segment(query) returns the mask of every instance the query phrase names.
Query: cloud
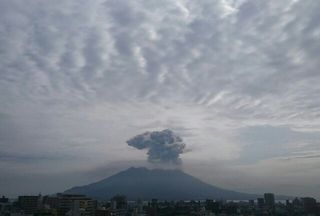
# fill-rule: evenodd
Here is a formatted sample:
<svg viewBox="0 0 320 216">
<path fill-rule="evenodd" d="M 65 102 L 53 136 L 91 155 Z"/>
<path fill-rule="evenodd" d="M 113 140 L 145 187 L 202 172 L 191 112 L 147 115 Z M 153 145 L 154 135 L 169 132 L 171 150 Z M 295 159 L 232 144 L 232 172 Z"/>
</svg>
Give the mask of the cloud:
<svg viewBox="0 0 320 216">
<path fill-rule="evenodd" d="M 317 10 L 318 4 L 311 2 L 272 1 L 268 2 L 242 1 L 237 2 L 222 0 L 214 3 L 204 0 L 197 3 L 186 1 L 143 2 L 95 0 L 89 3 L 72 1 L 68 3 L 56 1 L 45 4 L 33 1 L 27 8 L 15 1 L 4 1 L 1 6 L 6 9 L 2 14 L 2 54 L 1 63 L 3 70 L 1 82 L 2 100 L 13 106 L 24 98 L 39 103 L 61 104 L 71 105 L 134 100 L 173 103 L 177 100 L 182 102 L 213 107 L 225 115 L 245 119 L 252 113 L 253 117 L 268 121 L 273 117 L 290 123 L 298 118 L 309 119 L 309 124 L 317 124 L 314 118 L 320 114 L 316 108 L 319 102 L 316 96 L 319 90 L 314 79 L 318 75 L 314 72 L 318 66 L 317 55 Z M 307 9 L 309 16 L 302 16 Z M 222 96 L 224 100 L 215 100 Z M 309 83 L 314 83 L 306 88 Z"/>
<path fill-rule="evenodd" d="M 140 150 L 144 149 L 148 149 L 147 155 L 148 153 L 148 161 L 152 163 L 172 163 L 177 164 L 181 163 L 180 154 L 184 153 L 186 146 L 183 142 L 181 138 L 168 129 L 162 131 L 146 132 L 140 135 L 134 137 L 127 141 L 127 144 L 136 148 Z"/>
<path fill-rule="evenodd" d="M 279 126 L 261 125 L 259 126 L 251 126 L 239 129 L 235 134 L 237 134 L 235 137 L 235 141 L 242 146 L 241 151 L 241 155 L 239 159 L 238 163 L 255 163 L 259 161 L 268 159 L 273 158 L 285 157 L 292 158 L 309 157 L 311 158 L 317 155 L 303 155 L 306 151 L 319 151 L 319 144 L 320 132 L 309 132 L 297 131 L 285 126 Z M 301 153 L 302 155 L 298 155 Z"/>
<path fill-rule="evenodd" d="M 106 162 L 119 160 L 125 153 L 129 159 L 137 160 L 144 156 L 142 151 L 133 151 L 125 144 L 126 139 L 142 131 L 157 131 L 163 128 L 170 128 L 183 136 L 185 141 L 193 151 L 182 155 L 184 162 L 200 159 L 209 164 L 217 160 L 226 163 L 237 163 L 247 156 L 249 164 L 275 157 L 290 157 L 293 152 L 317 150 L 319 145 L 314 139 L 320 130 L 319 69 L 320 37 L 319 15 L 320 3 L 312 0 L 301 1 L 285 0 L 281 1 L 227 0 L 174 1 L 84 0 L 53 0 L 49 1 L 31 0 L 26 3 L 18 0 L 0 1 L 0 143 L 2 151 L 19 160 L 0 166 L 0 170 L 9 165 L 14 171 L 29 170 L 39 161 L 43 161 L 38 171 L 45 172 L 48 168 L 57 172 L 76 169 L 80 163 L 88 168 L 98 166 Z M 56 166 L 38 155 L 61 156 L 61 166 Z M 24 156 L 36 158 L 26 165 L 21 162 Z M 280 148 L 280 155 L 268 147 Z M 260 136 L 267 141 L 255 140 L 255 136 Z"/>
</svg>

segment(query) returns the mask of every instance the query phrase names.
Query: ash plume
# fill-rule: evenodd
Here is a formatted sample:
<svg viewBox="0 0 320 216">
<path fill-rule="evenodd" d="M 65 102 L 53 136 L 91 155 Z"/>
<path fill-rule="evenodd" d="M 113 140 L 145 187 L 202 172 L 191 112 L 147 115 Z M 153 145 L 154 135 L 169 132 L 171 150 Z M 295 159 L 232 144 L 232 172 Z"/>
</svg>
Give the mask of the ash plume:
<svg viewBox="0 0 320 216">
<path fill-rule="evenodd" d="M 142 134 L 136 136 L 127 141 L 127 144 L 140 150 L 144 149 L 148 149 L 147 155 L 148 153 L 148 161 L 152 163 L 170 163 L 179 164 L 181 163 L 180 154 L 185 152 L 186 145 L 180 137 L 170 130 L 167 129 L 162 131 L 146 132 Z"/>
</svg>

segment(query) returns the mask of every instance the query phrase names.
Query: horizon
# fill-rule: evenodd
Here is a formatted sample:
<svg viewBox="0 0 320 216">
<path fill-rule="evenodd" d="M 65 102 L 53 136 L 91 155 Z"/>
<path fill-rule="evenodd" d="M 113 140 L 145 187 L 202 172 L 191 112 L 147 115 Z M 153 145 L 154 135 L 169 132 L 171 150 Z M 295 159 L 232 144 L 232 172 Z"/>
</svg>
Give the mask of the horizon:
<svg viewBox="0 0 320 216">
<path fill-rule="evenodd" d="M 319 57 L 320 51 L 320 2 L 315 0 L 256 1 L 252 0 L 175 0 L 142 0 L 138 1 L 120 0 L 33 0 L 27 1 L 5 0 L 0 2 L 0 188 L 0 194 L 10 197 L 22 194 L 49 194 L 68 189 L 76 185 L 85 185 L 114 174 L 130 166 L 179 169 L 207 183 L 223 188 L 253 194 L 268 192 L 296 197 L 313 197 L 320 201 L 320 86 Z"/>
</svg>

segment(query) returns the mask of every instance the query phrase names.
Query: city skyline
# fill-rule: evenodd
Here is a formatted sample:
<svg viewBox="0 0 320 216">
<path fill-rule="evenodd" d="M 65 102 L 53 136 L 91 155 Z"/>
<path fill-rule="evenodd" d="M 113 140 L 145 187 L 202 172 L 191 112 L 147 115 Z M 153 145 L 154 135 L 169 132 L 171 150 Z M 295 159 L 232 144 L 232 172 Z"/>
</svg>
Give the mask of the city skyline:
<svg viewBox="0 0 320 216">
<path fill-rule="evenodd" d="M 84 195 L 74 194 L 63 194 L 59 193 L 51 196 L 20 196 L 16 201 L 12 202 L 4 197 L 0 198 L 0 214 L 4 215 L 27 216 L 25 215 L 58 216 L 79 216 L 83 215 L 90 216 L 113 216 L 111 215 L 124 216 L 128 215 L 137 216 L 153 216 L 157 215 L 170 216 L 183 215 L 204 216 L 249 215 L 292 215 L 296 216 L 309 215 L 319 215 L 319 205 L 314 198 L 307 197 L 303 198 L 296 198 L 292 201 L 288 200 L 285 202 L 275 202 L 273 193 L 265 193 L 263 199 L 262 197 L 255 200 L 238 201 L 230 200 L 216 200 L 212 199 L 198 200 L 159 200 L 155 198 L 148 200 L 144 200 L 140 199 L 132 201 L 128 199 L 125 195 L 116 195 L 111 197 L 110 200 L 95 200 Z"/>
<path fill-rule="evenodd" d="M 320 199 L 320 142 L 320 77 L 318 56 L 320 52 L 320 2 L 313 0 L 256 1 L 252 0 L 175 0 L 138 0 L 67 0 L 31 1 L 5 0 L 0 2 L 0 171 L 0 193 L 10 197 L 21 194 L 56 193 L 76 185 L 82 185 L 97 181 L 132 166 L 155 168 L 178 168 L 210 184 L 242 192 L 260 194 L 266 192 L 301 197 L 308 196 Z M 128 145 L 127 141 L 138 135 L 168 129 L 183 140 L 183 146 L 174 142 L 176 149 L 174 160 L 164 159 L 153 152 L 152 145 Z M 164 152 L 170 148 L 161 148 Z"/>
</svg>

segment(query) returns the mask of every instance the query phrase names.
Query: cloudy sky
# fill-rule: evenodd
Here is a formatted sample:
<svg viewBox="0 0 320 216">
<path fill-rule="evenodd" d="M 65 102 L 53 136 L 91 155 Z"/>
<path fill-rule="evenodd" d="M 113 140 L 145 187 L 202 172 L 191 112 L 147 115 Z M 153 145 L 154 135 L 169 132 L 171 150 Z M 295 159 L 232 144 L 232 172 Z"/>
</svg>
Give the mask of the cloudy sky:
<svg viewBox="0 0 320 216">
<path fill-rule="evenodd" d="M 62 191 L 72 186 L 84 184 L 98 180 L 130 166 L 151 166 L 146 161 L 146 151 L 140 151 L 127 145 L 126 141 L 136 135 L 148 131 L 171 129 L 182 137 L 188 151 L 181 155 L 183 170 L 217 186 L 251 193 L 273 192 L 287 195 L 320 197 L 320 71 L 320 2 L 316 0 L 160 0 L 0 0 L 0 192 L 8 196 L 20 194 L 52 193 Z"/>
</svg>

